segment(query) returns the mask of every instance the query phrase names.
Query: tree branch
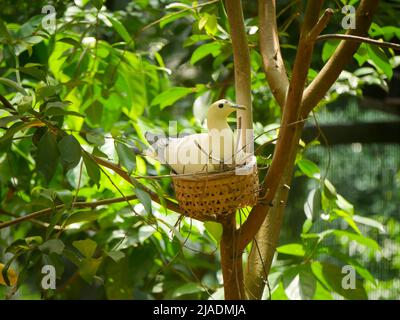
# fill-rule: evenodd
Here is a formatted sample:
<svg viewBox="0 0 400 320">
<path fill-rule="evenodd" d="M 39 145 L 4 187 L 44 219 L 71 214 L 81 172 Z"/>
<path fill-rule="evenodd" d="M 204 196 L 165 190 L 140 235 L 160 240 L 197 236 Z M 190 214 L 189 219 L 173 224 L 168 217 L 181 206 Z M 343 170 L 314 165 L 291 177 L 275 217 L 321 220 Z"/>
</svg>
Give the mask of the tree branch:
<svg viewBox="0 0 400 320">
<path fill-rule="evenodd" d="M 265 74 L 272 93 L 279 105 L 283 108 L 286 98 L 287 91 L 289 86 L 287 75 L 280 49 L 276 13 L 276 0 L 259 0 L 259 35 L 260 51 L 262 58 Z"/>
<path fill-rule="evenodd" d="M 336 39 L 352 41 L 369 44 L 384 48 L 389 48 L 395 50 L 399 50 L 400 52 L 400 44 L 399 44 L 388 42 L 381 41 L 369 38 L 359 36 L 344 34 L 324 34 L 326 35 L 322 35 L 318 36 L 316 40 L 319 41 L 323 40 Z"/>
<path fill-rule="evenodd" d="M 336 49 L 333 55 L 304 92 L 301 111 L 303 117 L 306 117 L 317 104 L 322 100 L 326 93 L 336 80 L 345 67 L 351 60 L 354 54 L 357 50 L 360 44 L 354 41 L 342 41 Z M 356 12 L 356 29 L 347 31 L 347 35 L 360 36 L 366 35 L 372 22 L 372 18 L 376 10 L 379 0 L 361 0 L 360 4 Z"/>
<path fill-rule="evenodd" d="M 40 217 L 47 215 L 55 211 L 55 210 L 59 210 L 64 208 L 67 206 L 64 204 L 60 204 L 53 208 L 49 208 L 43 209 L 21 217 L 19 217 L 13 220 L 2 223 L 0 223 L 0 229 L 1 229 L 27 221 Z M 131 196 L 106 199 L 92 202 L 76 202 L 72 204 L 72 208 L 82 208 L 87 207 L 94 208 L 98 206 L 111 204 L 116 203 L 133 200 L 137 198 L 136 195 L 129 195 Z"/>
<path fill-rule="evenodd" d="M 323 0 L 309 0 L 307 6 L 304 21 L 301 32 L 291 80 L 281 122 L 281 128 L 273 157 L 271 166 L 268 171 L 265 179 L 264 186 L 266 193 L 262 199 L 264 203 L 253 208 L 249 216 L 240 229 L 240 236 L 238 239 L 238 249 L 243 251 L 246 246 L 255 236 L 263 222 L 269 210 L 269 206 L 264 204 L 270 204 L 274 198 L 278 189 L 286 167 L 289 165 L 291 154 L 296 151 L 301 131 L 303 126 L 301 122 L 294 126 L 289 124 L 297 122 L 299 115 L 304 87 L 312 57 L 314 42 L 309 41 L 308 35 L 318 20 L 322 5 Z"/>
</svg>

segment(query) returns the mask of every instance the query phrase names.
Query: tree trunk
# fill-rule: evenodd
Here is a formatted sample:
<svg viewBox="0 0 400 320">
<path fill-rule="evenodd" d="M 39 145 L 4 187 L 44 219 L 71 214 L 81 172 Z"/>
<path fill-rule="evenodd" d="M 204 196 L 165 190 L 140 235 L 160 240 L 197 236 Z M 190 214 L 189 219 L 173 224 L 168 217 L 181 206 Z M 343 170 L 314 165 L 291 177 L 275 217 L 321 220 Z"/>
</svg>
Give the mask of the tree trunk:
<svg viewBox="0 0 400 320">
<path fill-rule="evenodd" d="M 235 214 L 233 214 L 226 223 L 223 224 L 223 233 L 221 241 L 221 261 L 224 284 L 224 294 L 226 300 L 238 300 L 245 299 L 242 260 L 242 252 L 239 252 L 236 246 L 236 225 Z"/>
</svg>

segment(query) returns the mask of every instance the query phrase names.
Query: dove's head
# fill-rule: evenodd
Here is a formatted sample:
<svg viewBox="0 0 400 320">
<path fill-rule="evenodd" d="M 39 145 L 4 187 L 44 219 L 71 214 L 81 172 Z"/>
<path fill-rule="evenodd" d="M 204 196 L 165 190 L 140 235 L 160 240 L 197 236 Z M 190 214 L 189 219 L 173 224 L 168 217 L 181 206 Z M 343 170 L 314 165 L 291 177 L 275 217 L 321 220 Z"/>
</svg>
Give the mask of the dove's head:
<svg viewBox="0 0 400 320">
<path fill-rule="evenodd" d="M 225 99 L 221 99 L 213 103 L 209 108 L 207 114 L 208 119 L 213 118 L 218 118 L 225 119 L 232 113 L 238 110 L 245 110 L 246 108 L 245 106 L 236 104 L 229 101 Z"/>
</svg>

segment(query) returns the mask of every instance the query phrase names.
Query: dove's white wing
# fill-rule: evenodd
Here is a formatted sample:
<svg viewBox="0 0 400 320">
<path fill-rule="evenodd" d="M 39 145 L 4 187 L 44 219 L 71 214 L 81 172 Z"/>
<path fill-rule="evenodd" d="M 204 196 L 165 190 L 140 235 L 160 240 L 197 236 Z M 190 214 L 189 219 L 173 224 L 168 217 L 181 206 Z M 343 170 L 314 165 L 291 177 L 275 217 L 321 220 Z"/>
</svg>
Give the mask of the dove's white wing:
<svg viewBox="0 0 400 320">
<path fill-rule="evenodd" d="M 168 143 L 162 151 L 162 157 L 165 161 L 175 172 L 183 174 L 184 173 L 189 173 L 212 172 L 217 170 L 219 164 L 215 161 L 211 161 L 210 154 L 212 153 L 210 143 L 210 139 L 208 134 L 204 133 L 205 134 L 195 134 L 175 139 L 169 139 Z"/>
</svg>

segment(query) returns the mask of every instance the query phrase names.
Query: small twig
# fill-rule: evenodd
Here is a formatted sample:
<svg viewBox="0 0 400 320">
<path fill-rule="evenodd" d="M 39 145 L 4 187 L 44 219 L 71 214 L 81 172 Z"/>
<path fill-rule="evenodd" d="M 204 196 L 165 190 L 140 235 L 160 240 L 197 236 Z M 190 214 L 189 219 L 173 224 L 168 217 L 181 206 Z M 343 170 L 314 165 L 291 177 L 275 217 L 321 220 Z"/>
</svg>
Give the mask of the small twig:
<svg viewBox="0 0 400 320">
<path fill-rule="evenodd" d="M 359 36 L 344 34 L 324 34 L 326 35 L 321 35 L 316 38 L 316 41 L 326 40 L 333 39 L 347 40 L 350 41 L 366 43 L 377 46 L 385 48 L 390 48 L 394 50 L 399 50 L 400 52 L 400 44 L 398 44 L 390 42 L 386 42 Z"/>
<path fill-rule="evenodd" d="M 22 222 L 27 221 L 49 214 L 55 210 L 63 209 L 66 205 L 64 204 L 55 206 L 54 208 L 49 208 L 43 209 L 21 217 L 19 217 L 13 220 L 2 223 L 0 223 L 0 229 L 2 229 Z M 106 199 L 92 202 L 75 202 L 71 207 L 78 208 L 82 208 L 87 207 L 94 208 L 98 206 L 116 203 L 123 202 L 129 200 L 133 200 L 137 198 L 136 195 L 129 195 L 131 196 Z"/>
<path fill-rule="evenodd" d="M 31 219 L 30 222 L 37 225 L 41 227 L 47 228 L 49 225 L 48 223 L 40 221 L 41 220 Z M 15 218 L 19 217 L 15 214 L 7 211 L 1 208 L 0 209 L 0 215 L 4 215 L 9 216 Z M 59 230 L 60 228 L 61 227 L 57 225 L 53 228 L 56 230 Z"/>
</svg>

